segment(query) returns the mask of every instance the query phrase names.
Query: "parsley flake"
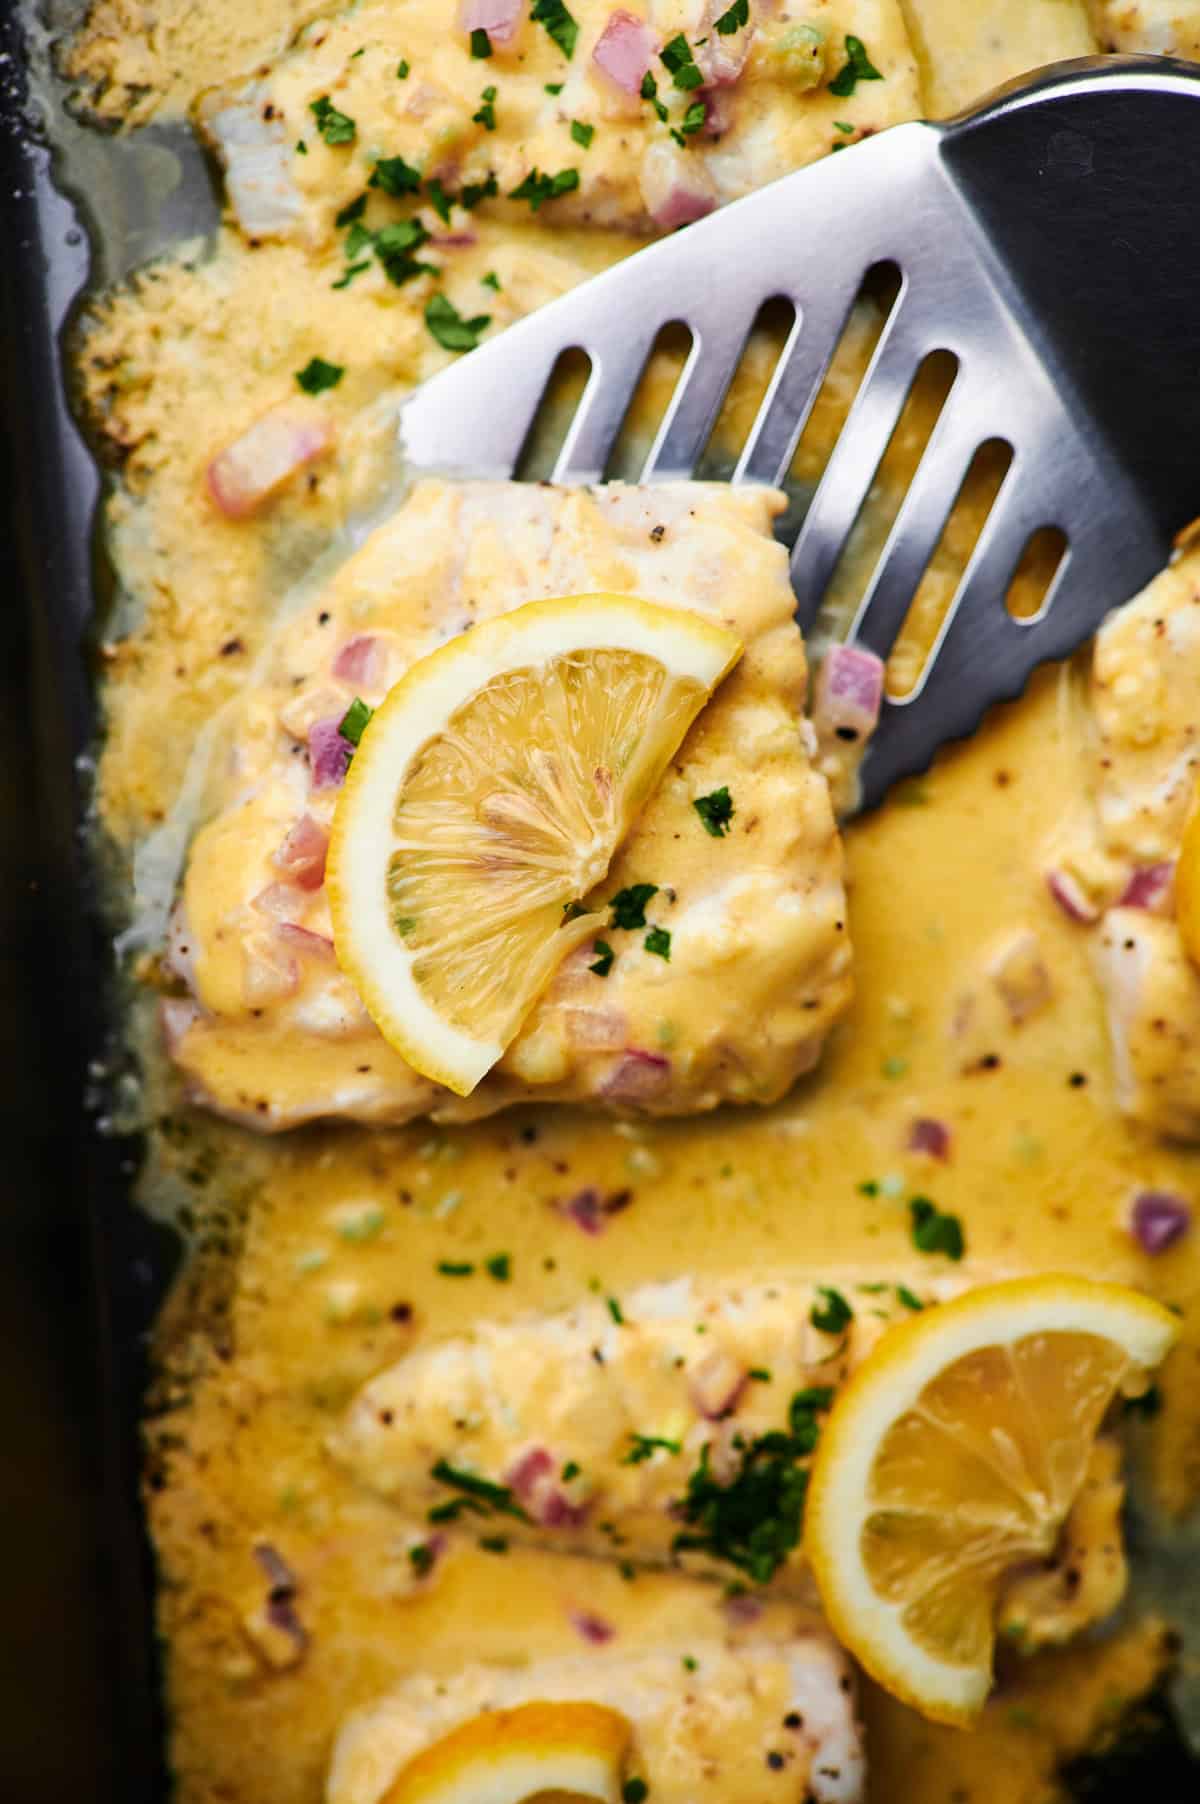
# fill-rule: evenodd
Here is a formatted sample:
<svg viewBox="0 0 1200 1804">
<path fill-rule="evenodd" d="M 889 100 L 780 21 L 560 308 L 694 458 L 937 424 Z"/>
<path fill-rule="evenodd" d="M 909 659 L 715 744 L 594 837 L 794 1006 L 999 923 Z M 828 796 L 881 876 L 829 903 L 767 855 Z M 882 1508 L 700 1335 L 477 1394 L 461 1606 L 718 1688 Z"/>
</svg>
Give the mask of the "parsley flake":
<svg viewBox="0 0 1200 1804">
<path fill-rule="evenodd" d="M 496 292 L 500 292 L 501 288 L 499 277 L 495 271 L 489 271 L 481 280 L 481 285 L 489 288 Z"/>
<path fill-rule="evenodd" d="M 660 59 L 671 75 L 675 86 L 682 91 L 691 91 L 703 85 L 703 74 L 695 62 L 692 51 L 684 34 L 679 33 L 664 45 L 660 53 Z"/>
<path fill-rule="evenodd" d="M 335 227 L 343 228 L 361 220 L 366 207 L 367 195 L 363 192 L 339 210 L 335 216 Z"/>
<path fill-rule="evenodd" d="M 465 1277 L 473 1275 L 475 1270 L 474 1264 L 470 1262 L 439 1261 L 436 1268 L 440 1275 L 455 1277 Z"/>
<path fill-rule="evenodd" d="M 925 1307 L 923 1303 L 909 1288 L 902 1284 L 898 1284 L 895 1288 L 898 1301 L 907 1309 L 914 1312 L 922 1311 Z"/>
<path fill-rule="evenodd" d="M 507 1554 L 509 1544 L 506 1538 L 499 1536 L 485 1536 L 478 1539 L 478 1546 L 483 1550 L 495 1554 Z"/>
<path fill-rule="evenodd" d="M 325 360 L 315 355 L 302 370 L 295 372 L 295 379 L 299 387 L 306 393 L 314 395 L 337 386 L 344 374 L 344 367 Z"/>
<path fill-rule="evenodd" d="M 581 1469 L 577 1461 L 569 1460 L 563 1466 L 560 1476 L 562 1482 L 569 1482 L 580 1475 Z"/>
<path fill-rule="evenodd" d="M 913 1243 L 919 1251 L 929 1254 L 942 1253 L 955 1262 L 962 1259 L 965 1249 L 965 1241 L 961 1223 L 955 1215 L 941 1212 L 928 1197 L 920 1196 L 910 1199 L 909 1206 Z"/>
<path fill-rule="evenodd" d="M 660 122 L 666 123 L 669 119 L 668 109 L 658 96 L 657 82 L 651 72 L 647 70 L 643 77 L 640 89 L 641 97 L 651 103 Z"/>
<path fill-rule="evenodd" d="M 834 1288 L 818 1285 L 818 1296 L 825 1300 L 819 1304 L 814 1302 L 810 1310 L 810 1320 L 813 1326 L 825 1333 L 833 1335 L 840 1334 L 853 1319 L 853 1310 L 842 1294 Z"/>
<path fill-rule="evenodd" d="M 809 1474 L 795 1462 L 811 1448 L 801 1446 L 787 1433 L 772 1430 L 748 1443 L 734 1441 L 741 1461 L 731 1480 L 722 1484 L 710 1471 L 710 1443 L 704 1445 L 698 1466 L 689 1477 L 685 1494 L 674 1506 L 688 1526 L 673 1538 L 673 1551 L 700 1550 L 741 1570 L 757 1583 L 765 1584 L 799 1543 Z"/>
<path fill-rule="evenodd" d="M 638 1776 L 633 1776 L 625 1780 L 622 1789 L 622 1804 L 644 1804 L 649 1794 L 649 1788 L 646 1781 Z"/>
<path fill-rule="evenodd" d="M 512 1276 L 511 1257 L 508 1253 L 500 1253 L 488 1258 L 485 1262 L 485 1269 L 492 1278 L 499 1282 L 508 1282 Z"/>
<path fill-rule="evenodd" d="M 420 172 L 406 161 L 403 156 L 377 159 L 368 183 L 369 187 L 380 189 L 391 196 L 398 198 L 410 193 L 415 193 L 420 189 L 421 179 Z"/>
<path fill-rule="evenodd" d="M 302 138 L 296 142 L 295 148 L 296 154 L 308 155 L 308 147 L 306 142 Z"/>
<path fill-rule="evenodd" d="M 670 963 L 671 936 L 670 932 L 658 926 L 652 926 L 646 934 L 643 943 L 645 951 L 662 958 Z"/>
<path fill-rule="evenodd" d="M 438 1482 L 462 1493 L 465 1499 L 471 1499 L 476 1506 L 484 1505 L 483 1514 L 489 1510 L 513 1516 L 522 1521 L 528 1520 L 525 1512 L 516 1501 L 508 1487 L 488 1480 L 473 1472 L 452 1465 L 444 1459 L 439 1459 L 431 1469 L 431 1477 Z"/>
<path fill-rule="evenodd" d="M 318 131 L 326 144 L 332 146 L 353 144 L 357 136 L 355 120 L 338 110 L 327 94 L 310 103 L 309 108 L 315 119 Z"/>
<path fill-rule="evenodd" d="M 611 1318 L 616 1325 L 625 1325 L 625 1319 L 620 1305 L 616 1297 L 608 1296 L 605 1301 Z"/>
<path fill-rule="evenodd" d="M 370 266 L 369 258 L 349 264 L 341 277 L 332 283 L 331 287 L 336 290 L 347 288 L 358 275 L 368 270 Z"/>
<path fill-rule="evenodd" d="M 397 79 L 401 80 L 405 80 L 411 72 L 411 65 L 407 59 L 401 59 L 397 66 L 396 75 Z"/>
<path fill-rule="evenodd" d="M 544 91 L 549 95 L 556 97 L 562 93 L 565 84 L 561 82 L 556 83 L 549 83 L 544 85 Z"/>
<path fill-rule="evenodd" d="M 698 1670 L 698 1660 L 693 1656 L 685 1654 L 682 1658 L 682 1664 L 685 1670 L 689 1672 L 694 1672 Z"/>
<path fill-rule="evenodd" d="M 615 957 L 614 950 L 608 942 L 598 939 L 593 942 L 592 950 L 597 954 L 596 960 L 588 967 L 590 972 L 602 977 L 606 977 L 612 966 Z"/>
<path fill-rule="evenodd" d="M 658 885 L 649 883 L 631 885 L 617 893 L 609 902 L 612 912 L 611 927 L 620 929 L 630 930 L 646 926 L 645 905 L 658 891 Z"/>
<path fill-rule="evenodd" d="M 762 1367 L 755 1367 L 749 1369 L 748 1376 L 752 1381 L 768 1383 L 772 1381 L 772 1374 L 769 1368 Z"/>
<path fill-rule="evenodd" d="M 445 224 L 450 225 L 452 197 L 447 194 L 440 179 L 436 177 L 427 182 L 427 192 L 428 198 L 435 211 Z"/>
<path fill-rule="evenodd" d="M 482 333 L 491 322 L 491 315 L 479 315 L 465 320 L 445 295 L 435 294 L 427 302 L 424 312 L 425 323 L 432 336 L 445 348 L 452 351 L 467 351 L 475 349 Z"/>
<path fill-rule="evenodd" d="M 846 135 L 852 135 L 856 128 L 852 123 L 849 122 L 833 120 L 835 130 Z"/>
<path fill-rule="evenodd" d="M 470 32 L 470 53 L 473 59 L 482 60 L 490 58 L 493 54 L 491 42 L 486 29 L 476 28 Z"/>
<path fill-rule="evenodd" d="M 703 128 L 708 118 L 708 110 L 707 103 L 701 99 L 690 104 L 681 118 L 677 135 L 684 137 L 690 136 Z"/>
<path fill-rule="evenodd" d="M 355 219 L 351 225 L 344 244 L 344 253 L 348 260 L 352 260 L 362 251 L 374 244 L 374 235 L 359 219 Z"/>
<path fill-rule="evenodd" d="M 574 168 L 565 169 L 552 176 L 543 174 L 535 167 L 509 195 L 512 200 L 528 200 L 533 212 L 537 213 L 543 204 L 565 193 L 578 189 L 580 183 L 579 172 Z"/>
<path fill-rule="evenodd" d="M 409 1547 L 408 1556 L 415 1576 L 420 1577 L 426 1576 L 433 1567 L 436 1556 L 434 1549 L 428 1544 L 422 1543 Z"/>
<path fill-rule="evenodd" d="M 389 280 L 396 286 L 401 286 L 421 274 L 438 274 L 433 265 L 418 261 L 412 254 L 429 240 L 429 232 L 418 219 L 409 219 L 388 224 L 372 236 L 376 254 Z"/>
<path fill-rule="evenodd" d="M 847 97 L 853 94 L 858 82 L 885 79 L 871 63 L 863 41 L 855 35 L 846 35 L 845 42 L 847 61 L 838 74 L 828 85 L 828 91 L 839 97 Z"/>
<path fill-rule="evenodd" d="M 621 1464 L 631 1466 L 640 1464 L 649 1460 L 657 1449 L 677 1457 L 681 1451 L 681 1442 L 662 1437 L 631 1432 L 630 1438 L 632 1443 L 631 1451 L 623 1457 Z"/>
<path fill-rule="evenodd" d="M 458 203 L 464 210 L 471 211 L 484 199 L 495 197 L 498 193 L 498 185 L 494 173 L 489 173 L 484 182 L 463 184 L 457 197 Z"/>
<path fill-rule="evenodd" d="M 490 85 L 483 90 L 480 107 L 472 117 L 472 122 L 481 124 L 487 131 L 494 131 L 496 127 L 494 107 L 497 91 L 495 85 Z"/>
<path fill-rule="evenodd" d="M 735 807 L 727 786 L 722 787 L 693 801 L 693 806 L 708 834 L 713 837 L 723 837 L 727 835 L 730 822 L 735 812 Z"/>
<path fill-rule="evenodd" d="M 719 35 L 726 36 L 732 35 L 747 25 L 749 18 L 749 0 L 735 0 L 728 10 L 715 20 L 715 29 Z"/>
<path fill-rule="evenodd" d="M 556 43 L 568 60 L 572 59 L 577 40 L 579 27 L 577 22 L 562 0 L 534 0 L 530 13 L 531 20 L 542 25 L 550 37 Z"/>
<path fill-rule="evenodd" d="M 570 134 L 573 140 L 585 149 L 590 147 L 595 131 L 595 125 L 573 119 L 570 126 Z"/>
</svg>

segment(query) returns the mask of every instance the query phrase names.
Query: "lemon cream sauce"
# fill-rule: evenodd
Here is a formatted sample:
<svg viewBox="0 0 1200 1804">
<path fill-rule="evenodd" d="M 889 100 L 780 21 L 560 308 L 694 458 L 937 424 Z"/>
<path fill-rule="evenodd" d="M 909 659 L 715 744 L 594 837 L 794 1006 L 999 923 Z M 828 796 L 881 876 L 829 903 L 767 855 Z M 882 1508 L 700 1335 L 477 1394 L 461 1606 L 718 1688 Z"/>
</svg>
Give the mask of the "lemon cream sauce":
<svg viewBox="0 0 1200 1804">
<path fill-rule="evenodd" d="M 270 1142 L 169 1099 L 154 1132 L 147 1201 L 195 1228 L 196 1253 L 160 1327 L 161 1380 L 147 1424 L 150 1514 L 158 1552 L 175 1766 L 184 1803 L 315 1804 L 343 1722 L 418 1675 L 581 1658 L 592 1646 L 580 1622 L 605 1625 L 598 1663 L 737 1644 L 749 1631 L 719 1586 L 673 1573 L 508 1545 L 497 1526 L 451 1533 L 425 1563 L 397 1514 L 326 1450 L 359 1388 L 406 1355 L 487 1322 L 573 1310 L 678 1279 L 826 1285 L 870 1325 L 880 1299 L 1030 1271 L 1077 1271 L 1140 1286 L 1183 1312 L 1182 1344 L 1161 1376 L 1161 1411 L 1136 1429 L 1163 1507 L 1182 1516 L 1200 1490 L 1200 1242 L 1195 1231 L 1151 1258 L 1130 1234 L 1129 1203 L 1137 1192 L 1200 1193 L 1196 1151 L 1121 1113 L 1090 940 L 1047 893 L 1043 871 L 1087 792 L 1091 767 L 1083 673 L 1043 671 L 1027 695 L 845 832 L 845 860 L 856 995 L 815 1072 L 775 1105 L 682 1121 L 619 1121 L 567 1107 L 515 1110 L 469 1126 L 307 1128 Z M 365 276 L 338 290 L 344 246 L 283 238 L 251 244 L 231 220 L 212 254 L 167 261 L 95 306 L 78 357 L 90 419 L 122 467 L 105 519 L 130 618 L 105 646 L 107 735 L 99 782 L 100 819 L 128 866 L 136 913 L 152 889 L 144 848 L 164 826 L 198 826 L 205 797 L 181 817 L 176 803 L 205 726 L 252 687 L 280 609 L 317 556 L 354 550 L 349 523 L 379 498 L 398 395 L 447 359 L 422 317 L 430 289 Z M 900 1804 L 1033 1804 L 1052 1795 L 1059 1764 L 1095 1740 L 1170 1658 L 1163 1621 L 1141 1607 L 1094 1640 L 1030 1655 L 1001 1650 L 1002 1686 L 971 1733 L 936 1728 L 866 1687 L 869 1795 Z M 249 79 L 322 9 L 301 0 L 261 7 L 162 5 L 151 33 L 126 0 L 101 0 L 66 59 L 102 114 L 135 122 L 186 110 L 206 88 Z M 1092 45 L 1085 6 L 1057 0 L 1015 7 L 906 0 L 910 84 L 889 117 L 952 110 L 998 78 Z M 553 219 L 553 202 L 536 215 L 472 216 L 473 241 L 441 250 L 441 284 L 460 312 L 502 326 L 631 249 L 630 237 Z M 320 399 L 332 441 L 257 513 L 236 519 L 213 505 L 205 465 L 297 392 L 294 375 L 317 356 L 345 373 Z M 876 301 L 858 309 L 796 463 L 801 483 L 818 473 L 879 326 Z M 749 354 L 723 421 L 733 439 L 770 375 L 766 340 Z M 902 427 L 875 499 L 893 506 L 923 441 L 916 416 Z M 914 1201 L 959 1224 L 962 1259 L 917 1244 Z M 751 1627 L 765 1641 L 795 1632 L 794 1603 L 768 1600 Z M 445 6 L 413 3 L 393 11 L 425 42 L 445 24 Z M 671 368 L 665 355 L 649 373 L 642 405 L 661 405 Z M 842 583 L 850 594 L 872 543 L 867 522 Z M 952 533 L 937 556 L 944 588 L 963 552 Z M 157 977 L 153 933 L 142 937 L 142 976 Z M 499 58 L 479 63 L 480 81 L 503 81 Z"/>
</svg>

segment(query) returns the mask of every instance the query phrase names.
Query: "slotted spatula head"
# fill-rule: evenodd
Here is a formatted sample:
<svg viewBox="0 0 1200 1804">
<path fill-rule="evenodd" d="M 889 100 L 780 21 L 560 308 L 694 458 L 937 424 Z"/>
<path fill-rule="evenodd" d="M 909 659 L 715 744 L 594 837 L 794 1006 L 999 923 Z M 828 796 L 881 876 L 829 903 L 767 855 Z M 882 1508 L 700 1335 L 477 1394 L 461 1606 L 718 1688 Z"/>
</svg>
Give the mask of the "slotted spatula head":
<svg viewBox="0 0 1200 1804">
<path fill-rule="evenodd" d="M 1200 161 L 1200 68 L 1156 58 L 1096 58 L 1054 66 L 946 125 L 903 124 L 782 180 L 634 256 L 535 313 L 427 383 L 404 408 L 400 433 L 409 470 L 511 478 L 558 359 L 569 348 L 585 352 L 592 367 L 551 476 L 559 483 L 600 482 L 656 335 L 676 321 L 691 330 L 692 349 L 640 475 L 643 482 L 685 478 L 695 471 L 758 313 L 775 296 L 791 302 L 796 318 L 732 480 L 776 485 L 783 479 L 865 272 L 885 262 L 899 269 L 900 291 L 795 543 L 791 564 L 800 626 L 809 630 L 923 359 L 941 349 L 958 360 L 954 383 L 851 625 L 849 639 L 887 658 L 978 446 L 1003 439 L 1013 458 L 918 682 L 902 697 L 887 698 L 862 771 L 862 802 L 872 806 L 897 778 L 924 769 L 941 743 L 970 733 L 991 703 L 1018 695 L 1038 663 L 1070 654 L 1167 560 L 1173 533 L 1200 509 L 1200 283 L 1195 190 Z M 1010 579 L 1032 534 L 1056 527 L 1068 545 L 1038 614 L 1018 620 L 1004 604 Z"/>
</svg>

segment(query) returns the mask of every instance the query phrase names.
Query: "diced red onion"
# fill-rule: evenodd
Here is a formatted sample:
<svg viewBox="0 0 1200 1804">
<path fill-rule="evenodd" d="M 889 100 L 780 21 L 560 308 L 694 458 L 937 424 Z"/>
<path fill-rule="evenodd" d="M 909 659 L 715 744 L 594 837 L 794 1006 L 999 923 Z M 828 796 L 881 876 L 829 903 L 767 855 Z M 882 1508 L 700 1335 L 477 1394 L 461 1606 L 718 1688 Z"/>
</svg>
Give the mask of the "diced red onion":
<svg viewBox="0 0 1200 1804">
<path fill-rule="evenodd" d="M 723 1609 L 729 1620 L 738 1625 L 748 1625 L 757 1622 L 763 1614 L 764 1605 L 760 1598 L 743 1593 L 734 1593 L 723 1600 Z"/>
<path fill-rule="evenodd" d="M 334 436 L 331 424 L 314 413 L 299 413 L 291 402 L 272 409 L 214 457 L 207 466 L 206 479 L 210 496 L 220 511 L 231 519 L 248 518 L 265 505 L 291 478 L 330 448 Z"/>
<path fill-rule="evenodd" d="M 339 787 L 343 782 L 353 754 L 353 747 L 339 732 L 341 716 L 329 716 L 311 723 L 307 734 L 312 788 L 316 790 Z"/>
<path fill-rule="evenodd" d="M 329 937 L 312 931 L 294 923 L 282 922 L 276 930 L 281 940 L 303 955 L 328 960 L 334 957 L 334 943 Z"/>
<path fill-rule="evenodd" d="M 593 50 L 593 60 L 602 73 L 626 94 L 639 97 L 642 83 L 658 50 L 658 38 L 644 21 L 619 7 L 612 12 Z"/>
<path fill-rule="evenodd" d="M 493 44 L 508 45 L 516 34 L 522 16 L 523 0 L 460 0 L 459 23 L 461 30 L 468 34 L 478 30 L 484 30 Z"/>
<path fill-rule="evenodd" d="M 945 1122 L 932 1118 L 917 1118 L 910 1125 L 907 1145 L 909 1151 L 926 1154 L 941 1161 L 948 1161 L 951 1145 L 951 1135 L 949 1127 Z"/>
<path fill-rule="evenodd" d="M 572 1008 L 564 1011 L 563 1021 L 571 1042 L 582 1050 L 614 1051 L 626 1046 L 629 1032 L 629 1022 L 625 1011 L 614 1008 Z M 595 954 L 589 949 L 589 958 L 595 963 Z"/>
<path fill-rule="evenodd" d="M 288 1637 L 296 1650 L 296 1658 L 302 1657 L 307 1651 L 310 1641 L 309 1633 L 300 1620 L 290 1598 L 272 1598 L 267 1603 L 265 1613 L 266 1619 L 271 1626 Z"/>
<path fill-rule="evenodd" d="M 603 1197 L 596 1187 L 588 1186 L 556 1205 L 560 1213 L 573 1222 L 585 1233 L 594 1237 L 604 1232 L 608 1219 L 626 1209 L 633 1200 L 633 1192 L 627 1188 Z"/>
<path fill-rule="evenodd" d="M 333 663 L 332 672 L 335 677 L 357 688 L 371 689 L 382 685 L 386 668 L 386 649 L 377 636 L 372 634 L 359 634 L 348 640 L 340 649 Z"/>
<path fill-rule="evenodd" d="M 182 1040 L 200 1016 L 201 1010 L 193 1000 L 166 998 L 160 1004 L 159 1017 L 164 1044 L 169 1055 L 174 1056 Z"/>
<path fill-rule="evenodd" d="M 700 91 L 699 97 L 703 100 L 706 109 L 702 135 L 707 139 L 718 139 L 724 136 L 731 130 L 734 123 L 734 109 L 729 88 L 714 87 Z"/>
<path fill-rule="evenodd" d="M 860 743 L 868 739 L 878 723 L 883 694 L 885 663 L 873 653 L 855 645 L 835 645 L 826 654 L 819 672 L 814 695 L 813 720 L 820 735 Z"/>
<path fill-rule="evenodd" d="M 1092 924 L 1099 918 L 1099 911 L 1092 903 L 1077 880 L 1069 873 L 1059 870 L 1050 870 L 1045 875 L 1046 886 L 1054 901 L 1070 919 L 1080 924 Z"/>
<path fill-rule="evenodd" d="M 646 1100 L 659 1094 L 669 1081 L 671 1067 L 668 1058 L 638 1049 L 629 1049 L 614 1065 L 606 1075 L 599 1086 L 600 1094 L 611 1101 L 635 1103 Z"/>
<path fill-rule="evenodd" d="M 304 814 L 290 830 L 272 857 L 272 864 L 303 890 L 311 891 L 320 888 L 324 881 L 329 836 L 325 829 L 308 814 Z"/>
<path fill-rule="evenodd" d="M 652 220 L 663 230 L 671 230 L 698 220 L 715 209 L 718 195 L 702 163 L 692 152 L 679 151 L 672 143 L 655 142 L 643 155 L 639 176 L 639 185 L 644 205 Z"/>
<path fill-rule="evenodd" d="M 460 232 L 436 233 L 431 235 L 429 243 L 439 248 L 468 248 L 478 243 L 478 235 L 470 231 L 458 231 Z"/>
<path fill-rule="evenodd" d="M 753 19 L 741 30 L 726 36 L 715 31 L 715 19 L 729 9 L 723 0 L 708 0 L 702 24 L 702 34 L 706 41 L 699 46 L 695 60 L 704 73 L 706 86 L 719 87 L 731 85 L 740 78 L 749 55 L 756 28 Z"/>
<path fill-rule="evenodd" d="M 594 1613 L 586 1611 L 570 1611 L 570 1622 L 584 1640 L 594 1645 L 602 1645 L 612 1640 L 616 1634 L 616 1629 L 612 1624 Z"/>
<path fill-rule="evenodd" d="M 1132 1202 L 1130 1212 L 1130 1231 L 1142 1250 L 1149 1255 L 1157 1255 L 1166 1250 L 1183 1236 L 1191 1226 L 1192 1207 L 1187 1199 L 1175 1193 L 1155 1190 L 1138 1192 Z"/>
<path fill-rule="evenodd" d="M 253 1555 L 267 1579 L 270 1587 L 271 1600 L 289 1598 L 295 1595 L 298 1585 L 295 1574 L 271 1543 L 259 1542 L 253 1545 Z"/>
<path fill-rule="evenodd" d="M 706 1419 L 716 1420 L 729 1413 L 736 1405 L 748 1380 L 748 1370 L 726 1350 L 716 1348 L 693 1370 L 689 1380 L 689 1394 L 695 1407 Z"/>
<path fill-rule="evenodd" d="M 513 1494 L 533 1521 L 546 1528 L 573 1528 L 581 1526 L 588 1513 L 588 1503 L 574 1504 L 560 1488 L 557 1479 L 559 1463 L 545 1448 L 536 1447 L 523 1454 L 507 1474 L 506 1481 Z"/>
<path fill-rule="evenodd" d="M 296 961 L 284 947 L 265 933 L 249 936 L 242 944 L 242 992 L 246 1006 L 251 1009 L 267 1006 L 294 992 L 300 982 Z"/>
<path fill-rule="evenodd" d="M 250 906 L 258 913 L 278 922 L 293 920 L 308 908 L 310 897 L 295 885 L 280 882 L 269 885 L 252 898 Z"/>
<path fill-rule="evenodd" d="M 1135 869 L 1116 905 L 1144 909 L 1151 912 L 1161 912 L 1165 907 L 1171 894 L 1174 879 L 1175 865 L 1173 861 L 1162 861 Z"/>
</svg>

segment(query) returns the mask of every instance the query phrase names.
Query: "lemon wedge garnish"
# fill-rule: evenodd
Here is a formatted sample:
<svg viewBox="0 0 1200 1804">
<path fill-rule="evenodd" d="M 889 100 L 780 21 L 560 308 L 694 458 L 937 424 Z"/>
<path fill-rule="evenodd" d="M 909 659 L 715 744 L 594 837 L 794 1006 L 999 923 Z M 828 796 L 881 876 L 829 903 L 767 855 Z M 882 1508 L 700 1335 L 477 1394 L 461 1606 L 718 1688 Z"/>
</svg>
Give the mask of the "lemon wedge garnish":
<svg viewBox="0 0 1200 1804">
<path fill-rule="evenodd" d="M 806 1513 L 805 1545 L 834 1634 L 883 1687 L 933 1719 L 964 1724 L 980 1709 L 990 1689 L 995 1611 L 1004 1576 L 1022 1563 L 1048 1557 L 1084 1478 L 1095 1435 L 1116 1392 L 1136 1393 L 1176 1339 L 1177 1322 L 1164 1307 L 1122 1286 L 1053 1276 L 996 1283 L 926 1312 L 888 1331 L 838 1398 L 823 1432 L 812 1474 Z"/>
<path fill-rule="evenodd" d="M 470 1719 L 410 1760 L 393 1781 L 379 1804 L 516 1804 L 548 1794 L 620 1804 L 624 1765 L 632 1734 L 627 1718 L 604 1706 L 583 1702 L 530 1702 L 515 1708 L 491 1711 Z"/>
<path fill-rule="evenodd" d="M 455 637 L 413 665 L 391 690 L 365 729 L 337 805 L 326 874 L 337 956 L 383 1035 L 417 1071 L 465 1096 L 498 1060 L 564 956 L 605 923 L 601 914 L 576 914 L 573 906 L 607 875 L 609 863 L 704 703 L 741 654 L 736 636 L 691 612 L 604 593 L 531 603 Z"/>
</svg>

